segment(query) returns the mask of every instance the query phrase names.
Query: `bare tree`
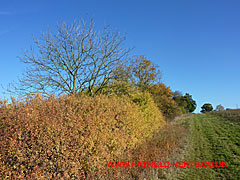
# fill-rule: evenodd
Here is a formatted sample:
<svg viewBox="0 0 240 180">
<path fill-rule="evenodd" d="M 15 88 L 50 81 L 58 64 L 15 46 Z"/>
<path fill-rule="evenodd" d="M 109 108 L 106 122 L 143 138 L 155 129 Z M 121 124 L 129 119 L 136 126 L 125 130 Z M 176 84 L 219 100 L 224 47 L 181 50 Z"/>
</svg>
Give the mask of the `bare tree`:
<svg viewBox="0 0 240 180">
<path fill-rule="evenodd" d="M 40 38 L 34 40 L 33 46 L 28 50 L 24 51 L 20 60 L 30 66 L 20 79 L 18 84 L 12 84 L 10 91 L 14 92 L 18 92 L 23 95 L 29 95 L 37 93 L 48 94 L 75 94 L 83 91 L 88 92 L 92 97 L 108 84 L 112 77 L 112 73 L 119 63 L 121 63 L 127 55 L 130 49 L 123 48 L 123 43 L 125 39 L 119 32 L 110 30 L 109 27 L 105 27 L 103 32 L 96 32 L 95 30 L 93 21 L 87 24 L 85 20 L 82 20 L 69 25 L 64 22 L 59 26 L 57 26 L 56 33 L 53 33 L 48 30 L 47 32 L 41 34 Z"/>
</svg>

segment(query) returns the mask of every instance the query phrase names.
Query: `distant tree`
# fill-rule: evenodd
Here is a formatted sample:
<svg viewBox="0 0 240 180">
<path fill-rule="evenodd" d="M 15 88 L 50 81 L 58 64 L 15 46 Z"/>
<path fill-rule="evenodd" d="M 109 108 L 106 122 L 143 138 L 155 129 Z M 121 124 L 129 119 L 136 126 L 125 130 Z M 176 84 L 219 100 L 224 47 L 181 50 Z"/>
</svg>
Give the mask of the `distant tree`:
<svg viewBox="0 0 240 180">
<path fill-rule="evenodd" d="M 18 85 L 12 84 L 9 90 L 12 92 L 17 92 L 28 95 L 38 93 L 47 94 L 51 93 L 58 94 L 75 94 L 82 91 L 86 92 L 92 96 L 102 90 L 109 82 L 113 77 L 113 72 L 120 63 L 122 63 L 129 51 L 129 49 L 123 48 L 123 43 L 125 39 L 120 33 L 106 28 L 101 32 L 96 32 L 93 21 L 87 23 L 83 20 L 69 25 L 64 22 L 60 25 L 54 33 L 48 31 L 42 34 L 39 39 L 34 39 L 33 47 L 23 53 L 23 56 L 20 58 L 22 62 L 29 65 L 29 68 L 20 80 Z"/>
<path fill-rule="evenodd" d="M 192 95 L 191 95 L 188 93 L 186 93 L 183 97 L 179 91 L 178 91 L 174 93 L 173 99 L 177 102 L 178 106 L 183 108 L 184 109 L 186 113 L 190 113 L 194 111 L 196 109 L 197 105 L 195 100 L 193 100 Z"/>
<path fill-rule="evenodd" d="M 216 111 L 224 111 L 224 107 L 220 104 L 216 106 Z"/>
<path fill-rule="evenodd" d="M 211 112 L 213 110 L 213 106 L 209 103 L 205 103 L 201 108 L 202 109 L 201 112 L 203 113 L 207 112 Z"/>
</svg>

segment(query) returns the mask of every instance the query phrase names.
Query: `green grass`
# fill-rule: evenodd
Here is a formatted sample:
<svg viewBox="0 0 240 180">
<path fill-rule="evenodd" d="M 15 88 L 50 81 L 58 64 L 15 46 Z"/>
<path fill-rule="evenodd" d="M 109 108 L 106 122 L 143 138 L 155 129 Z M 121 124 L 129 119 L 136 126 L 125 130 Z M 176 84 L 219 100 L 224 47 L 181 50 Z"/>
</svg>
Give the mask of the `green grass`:
<svg viewBox="0 0 240 180">
<path fill-rule="evenodd" d="M 179 120 L 180 123 L 185 126 L 189 129 L 189 134 L 187 138 L 187 144 L 184 152 L 183 159 L 186 161 L 200 161 L 198 162 L 207 161 L 227 161 L 227 167 L 189 167 L 181 168 L 177 175 L 176 179 L 240 179 L 240 123 L 235 123 L 227 118 L 220 117 L 214 114 L 204 114 L 202 115 L 195 115 Z"/>
</svg>

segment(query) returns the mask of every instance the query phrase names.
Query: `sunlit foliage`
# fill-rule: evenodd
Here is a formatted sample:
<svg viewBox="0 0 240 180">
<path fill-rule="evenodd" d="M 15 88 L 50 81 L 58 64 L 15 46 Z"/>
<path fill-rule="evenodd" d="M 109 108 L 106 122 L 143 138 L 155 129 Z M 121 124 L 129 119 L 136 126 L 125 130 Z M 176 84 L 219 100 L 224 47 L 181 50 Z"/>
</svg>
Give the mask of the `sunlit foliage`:
<svg viewBox="0 0 240 180">
<path fill-rule="evenodd" d="M 151 138 L 152 134 L 160 129 L 166 124 L 161 113 L 153 102 L 149 94 L 142 94 L 130 97 L 109 97 L 102 95 L 94 97 L 82 96 L 77 97 L 71 96 L 51 97 L 45 100 L 40 96 L 22 101 L 13 100 L 11 104 L 2 101 L 0 108 L 0 150 L 1 156 L 0 163 L 0 173 L 3 178 L 16 178 L 29 179 L 40 178 L 44 179 L 51 178 L 74 178 L 99 177 L 103 176 L 101 169 L 105 167 L 107 160 L 116 160 L 124 153 L 142 143 L 145 138 Z"/>
</svg>

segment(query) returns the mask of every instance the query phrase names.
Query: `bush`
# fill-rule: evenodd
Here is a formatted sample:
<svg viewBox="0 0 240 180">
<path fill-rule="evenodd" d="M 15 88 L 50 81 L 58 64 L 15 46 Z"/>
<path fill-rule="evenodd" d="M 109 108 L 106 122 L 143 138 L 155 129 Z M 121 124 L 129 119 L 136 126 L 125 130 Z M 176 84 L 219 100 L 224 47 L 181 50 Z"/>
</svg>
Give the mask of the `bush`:
<svg viewBox="0 0 240 180">
<path fill-rule="evenodd" d="M 159 123 L 159 120 L 161 125 L 165 124 L 163 118 L 164 120 L 162 113 L 154 102 L 154 101 L 150 93 L 146 92 L 136 91 L 135 92 L 130 94 L 129 96 L 132 101 L 139 106 L 139 108 L 143 114 L 146 122 L 148 122 L 148 127 L 146 128 L 150 130 L 149 132 L 150 134 L 156 129 L 155 125 L 156 127 L 155 123 Z M 151 127 L 152 125 L 152 129 Z"/>
<path fill-rule="evenodd" d="M 139 96 L 132 96 L 132 100 L 125 96 L 121 97 L 108 97 L 104 95 L 100 95 L 95 97 L 89 97 L 81 96 L 77 98 L 72 96 L 51 97 L 47 99 L 43 99 L 39 96 L 23 101 L 15 101 L 10 105 L 0 104 L 0 151 L 1 155 L 0 168 L 0 173 L 3 179 L 10 178 L 32 178 L 40 178 L 44 179 L 51 178 L 68 178 L 103 177 L 102 170 L 106 165 L 106 161 L 117 160 L 125 152 L 138 146 L 145 138 L 151 138 L 153 132 L 159 130 L 165 123 L 161 114 L 154 103 L 149 94 L 143 94 Z"/>
<path fill-rule="evenodd" d="M 183 113 L 182 109 L 180 108 L 173 98 L 174 93 L 171 90 L 169 86 L 168 88 L 165 84 L 161 83 L 159 83 L 154 85 L 153 85 L 148 89 L 149 91 L 152 95 L 154 99 L 154 101 L 157 105 L 165 117 L 169 118 L 170 119 L 174 118 L 174 117 Z"/>
</svg>

